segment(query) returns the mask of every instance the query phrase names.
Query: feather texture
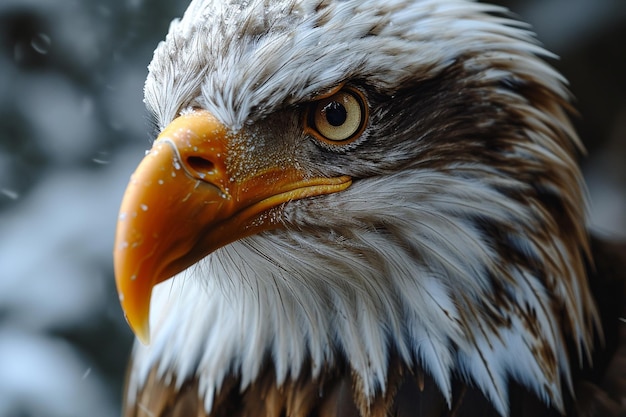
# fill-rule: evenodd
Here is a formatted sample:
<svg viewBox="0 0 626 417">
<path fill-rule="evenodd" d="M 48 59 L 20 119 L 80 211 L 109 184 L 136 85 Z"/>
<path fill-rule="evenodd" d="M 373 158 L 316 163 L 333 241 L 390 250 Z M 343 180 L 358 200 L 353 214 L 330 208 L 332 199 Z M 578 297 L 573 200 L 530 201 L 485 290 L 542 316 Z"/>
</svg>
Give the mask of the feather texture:
<svg viewBox="0 0 626 417">
<path fill-rule="evenodd" d="M 575 159 L 583 149 L 568 119 L 569 97 L 563 78 L 540 58 L 551 55 L 538 46 L 525 25 L 506 18 L 504 9 L 462 0 L 240 1 L 193 0 L 182 20 L 173 22 L 167 39 L 156 49 L 145 88 L 146 105 L 162 128 L 191 106 L 205 108 L 241 138 L 228 162 L 232 175 L 245 177 L 248 165 L 287 159 L 313 175 L 350 175 L 354 185 L 339 193 L 289 202 L 268 213 L 285 227 L 240 240 L 220 249 L 174 279 L 155 288 L 151 316 L 153 345 L 135 347 L 126 400 L 127 416 L 230 415 L 304 416 L 361 415 L 476 415 L 557 415 L 574 410 L 573 394 L 593 392 L 577 384 L 578 366 L 590 365 L 595 331 L 602 331 L 585 269 L 590 260 L 585 217 L 584 185 Z M 301 132 L 301 109 L 307 102 L 346 83 L 363 92 L 370 106 L 370 121 L 359 140 L 343 149 L 333 149 L 315 144 Z"/>
</svg>

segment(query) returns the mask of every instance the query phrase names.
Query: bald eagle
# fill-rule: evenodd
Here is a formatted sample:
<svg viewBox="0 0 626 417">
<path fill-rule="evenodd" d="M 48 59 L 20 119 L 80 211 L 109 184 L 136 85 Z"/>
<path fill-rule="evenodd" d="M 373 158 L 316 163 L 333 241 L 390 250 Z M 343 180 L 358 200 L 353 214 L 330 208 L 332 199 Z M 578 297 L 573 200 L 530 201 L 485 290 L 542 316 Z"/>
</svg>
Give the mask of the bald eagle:
<svg viewBox="0 0 626 417">
<path fill-rule="evenodd" d="M 623 247 L 588 238 L 584 182 L 576 160 L 584 150 L 567 116 L 572 110 L 564 78 L 543 60 L 551 55 L 539 46 L 527 25 L 513 20 L 503 8 L 464 0 L 193 0 L 182 18 L 173 22 L 165 41 L 156 48 L 145 86 L 145 103 L 157 126 L 157 139 L 132 176 L 121 205 L 114 249 L 114 265 L 120 300 L 131 328 L 142 342 L 134 347 L 125 394 L 124 416 L 558 416 L 625 415 L 626 331 L 620 321 L 624 311 Z"/>
</svg>

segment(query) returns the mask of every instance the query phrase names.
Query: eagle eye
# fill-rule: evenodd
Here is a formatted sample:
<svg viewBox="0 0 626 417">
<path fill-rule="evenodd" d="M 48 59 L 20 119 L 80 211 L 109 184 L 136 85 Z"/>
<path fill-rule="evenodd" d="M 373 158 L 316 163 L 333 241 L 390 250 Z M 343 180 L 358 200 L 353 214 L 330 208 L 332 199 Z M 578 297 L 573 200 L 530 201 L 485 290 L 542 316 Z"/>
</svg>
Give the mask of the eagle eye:
<svg viewBox="0 0 626 417">
<path fill-rule="evenodd" d="M 306 120 L 306 131 L 324 142 L 334 144 L 341 144 L 350 142 L 360 136 L 364 129 L 367 119 L 367 109 L 364 96 L 359 91 L 349 88 L 345 88 L 331 95 L 320 99 L 311 103 Z"/>
</svg>

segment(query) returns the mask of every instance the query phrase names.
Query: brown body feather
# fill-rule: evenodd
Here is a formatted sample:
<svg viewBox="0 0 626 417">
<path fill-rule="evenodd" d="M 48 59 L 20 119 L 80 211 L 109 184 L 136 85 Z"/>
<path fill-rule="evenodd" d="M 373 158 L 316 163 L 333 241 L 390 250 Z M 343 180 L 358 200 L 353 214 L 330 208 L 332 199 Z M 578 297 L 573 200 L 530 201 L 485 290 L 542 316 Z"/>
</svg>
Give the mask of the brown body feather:
<svg viewBox="0 0 626 417">
<path fill-rule="evenodd" d="M 456 378 L 453 383 L 453 401 L 450 407 L 430 376 L 421 369 L 408 369 L 394 356 L 390 358 L 387 391 L 369 403 L 359 396 L 358 382 L 354 379 L 348 366 L 340 364 L 325 370 L 320 378 L 314 379 L 308 373 L 277 387 L 275 373 L 270 365 L 265 366 L 259 377 L 251 386 L 241 392 L 239 378 L 235 375 L 228 376 L 221 389 L 216 395 L 211 413 L 207 414 L 199 390 L 197 378 L 188 379 L 179 389 L 174 386 L 174 375 L 159 378 L 153 368 L 134 405 L 125 405 L 123 417 L 379 417 L 451 417 L 500 416 L 493 406 L 479 390 Z M 588 268 L 589 282 L 601 316 L 605 340 L 597 340 L 592 364 L 587 364 L 581 369 L 573 362 L 574 396 L 566 394 L 566 415 L 580 417 L 614 417 L 626 415 L 626 309 L 626 244 L 609 242 L 595 238 L 590 241 L 595 265 Z M 512 383 L 509 389 L 511 417 L 556 417 L 561 415 L 557 410 L 548 407 L 533 394 L 518 384 Z"/>
</svg>

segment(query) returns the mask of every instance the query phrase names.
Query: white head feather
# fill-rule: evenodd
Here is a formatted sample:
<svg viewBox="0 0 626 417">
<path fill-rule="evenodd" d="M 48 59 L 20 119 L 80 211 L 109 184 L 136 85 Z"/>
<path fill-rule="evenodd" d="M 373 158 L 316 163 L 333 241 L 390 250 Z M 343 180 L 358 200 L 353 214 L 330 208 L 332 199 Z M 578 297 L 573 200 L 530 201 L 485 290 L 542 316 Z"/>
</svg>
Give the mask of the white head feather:
<svg viewBox="0 0 626 417">
<path fill-rule="evenodd" d="M 445 165 L 445 169 L 414 166 L 407 170 L 361 179 L 346 191 L 317 200 L 299 200 L 286 205 L 281 218 L 287 229 L 254 236 L 224 247 L 171 281 L 154 288 L 151 319 L 153 345 L 137 347 L 130 392 L 139 387 L 153 365 L 164 375 L 172 374 L 179 384 L 194 373 L 199 377 L 209 411 L 213 396 L 228 373 L 241 373 L 242 389 L 254 380 L 268 354 L 275 367 L 278 383 L 297 376 L 308 363 L 314 376 L 344 353 L 368 397 L 385 390 L 388 358 L 392 348 L 408 364 L 418 363 L 431 374 L 450 403 L 452 376 L 465 378 L 480 388 L 504 416 L 508 412 L 507 383 L 512 378 L 533 390 L 545 400 L 562 409 L 561 379 L 569 382 L 570 371 L 563 327 L 553 310 L 563 305 L 571 335 L 585 350 L 590 349 L 590 318 L 595 314 L 581 273 L 586 242 L 584 238 L 573 246 L 560 235 L 527 232 L 555 225 L 552 218 L 540 223 L 543 206 L 509 197 L 502 189 L 529 190 L 522 179 L 492 173 L 489 168 L 468 162 Z M 145 88 L 145 101 L 161 129 L 189 106 L 205 107 L 234 132 L 276 111 L 306 101 L 348 80 L 364 80 L 379 92 L 391 96 L 406 85 L 430 80 L 460 62 L 470 82 L 488 83 L 529 78 L 556 99 L 539 111 L 524 97 L 511 96 L 528 131 L 524 133 L 529 140 L 514 147 L 515 157 L 554 165 L 564 176 L 541 185 L 553 189 L 565 181 L 570 189 L 557 191 L 580 228 L 574 235 L 584 235 L 582 181 L 571 154 L 578 141 L 560 105 L 568 98 L 561 76 L 536 56 L 546 55 L 523 25 L 499 16 L 500 8 L 463 0 L 325 0 L 242 1 L 194 0 L 181 20 L 173 22 L 165 42 L 156 49 Z M 521 264 L 503 264 L 503 257 L 472 219 L 479 218 L 506 226 L 510 246 L 547 266 L 543 276 Z M 547 347 L 548 360 L 538 359 L 537 346 Z M 501 287 L 494 290 L 492 277 L 502 278 Z M 537 328 L 529 331 L 529 311 Z M 496 324 L 494 316 L 509 322 Z M 495 300 L 498 290 L 505 299 Z"/>
</svg>

